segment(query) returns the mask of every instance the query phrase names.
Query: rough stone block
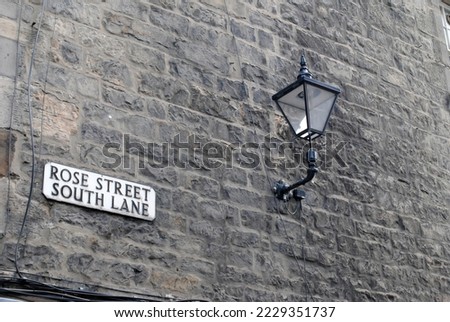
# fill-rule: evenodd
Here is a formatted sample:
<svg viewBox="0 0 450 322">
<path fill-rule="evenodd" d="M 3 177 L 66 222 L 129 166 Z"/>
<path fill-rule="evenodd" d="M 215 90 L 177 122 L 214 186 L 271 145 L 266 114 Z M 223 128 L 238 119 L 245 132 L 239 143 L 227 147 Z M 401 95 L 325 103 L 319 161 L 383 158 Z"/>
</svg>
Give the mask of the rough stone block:
<svg viewBox="0 0 450 322">
<path fill-rule="evenodd" d="M 178 191 L 174 191 L 173 206 L 173 210 L 175 211 L 194 218 L 198 218 L 198 211 L 199 196 L 193 193 L 185 191 L 186 190 L 181 191 L 177 190 Z"/>
<path fill-rule="evenodd" d="M 200 0 L 200 2 L 210 6 L 214 8 L 225 10 L 225 6 L 224 3 L 219 0 Z"/>
<path fill-rule="evenodd" d="M 217 48 L 209 47 L 200 44 L 196 44 L 191 42 L 181 41 L 174 41 L 174 48 L 176 51 L 176 57 L 185 59 L 198 65 L 209 70 L 216 71 L 220 74 L 227 75 L 229 71 L 229 65 L 228 61 L 227 56 L 217 50 Z"/>
<path fill-rule="evenodd" d="M 267 215 L 263 213 L 254 212 L 245 210 L 242 210 L 240 216 L 241 214 L 241 221 L 243 226 L 247 227 L 256 231 L 267 232 L 265 233 L 271 234 L 274 229 L 273 216 Z"/>
<path fill-rule="evenodd" d="M 181 60 L 172 60 L 169 62 L 170 70 L 170 74 L 174 77 L 190 82 L 205 86 L 206 87 L 213 87 L 217 82 L 217 76 L 214 74 L 203 69 Z"/>
<path fill-rule="evenodd" d="M 81 129 L 81 137 L 85 140 L 91 140 L 101 145 L 110 142 L 116 143 L 118 142 L 122 142 L 122 133 L 117 130 L 106 128 L 94 123 L 86 123 L 88 122 L 82 124 Z"/>
<path fill-rule="evenodd" d="M 165 69 L 165 58 L 164 54 L 154 49 L 146 47 L 132 43 L 129 43 L 125 46 L 127 51 L 128 57 L 132 62 L 136 64 L 141 68 L 149 69 L 149 68 L 153 69 L 158 72 L 163 72 Z"/>
<path fill-rule="evenodd" d="M 236 231 L 232 232 L 231 231 L 230 239 L 232 244 L 239 247 L 246 248 L 258 248 L 258 247 L 260 243 L 260 237 L 258 233 L 251 232 L 247 232 Z"/>
<path fill-rule="evenodd" d="M 269 33 L 262 30 L 258 30 L 258 41 L 259 45 L 263 48 L 266 48 L 270 50 L 274 50 L 275 49 L 274 45 L 274 41 L 273 36 Z"/>
<path fill-rule="evenodd" d="M 189 230 L 193 235 L 204 238 L 209 241 L 221 243 L 225 241 L 226 234 L 223 226 L 221 225 L 215 224 L 205 220 L 197 220 L 199 221 L 192 222 L 189 226 Z"/>
<path fill-rule="evenodd" d="M 208 178 L 208 177 L 192 175 L 187 175 L 185 181 L 185 188 L 204 196 L 209 198 L 216 199 L 219 197 L 220 189 L 220 183 L 215 180 Z"/>
<path fill-rule="evenodd" d="M 244 268 L 240 268 L 230 265 L 225 265 L 219 264 L 216 270 L 217 277 L 219 281 L 224 283 L 241 282 L 246 281 L 247 283 L 254 284 L 261 283 L 262 281 L 261 277 L 256 274 L 248 269 Z"/>
<path fill-rule="evenodd" d="M 205 7 L 198 3 L 186 0 L 182 0 L 179 5 L 179 9 L 187 16 L 195 20 L 195 21 L 204 23 L 211 26 L 220 27 L 221 29 L 225 29 L 227 25 L 227 18 L 224 12 L 218 12 Z"/>
<path fill-rule="evenodd" d="M 167 31 L 169 31 L 181 36 L 187 36 L 190 24 L 187 18 L 169 11 L 152 6 L 151 6 L 149 10 L 149 19 L 151 23 Z"/>
<path fill-rule="evenodd" d="M 235 226 L 239 225 L 239 220 L 238 216 L 239 212 L 239 209 L 225 204 L 210 200 L 206 200 L 199 203 L 199 207 L 200 217 L 206 220 L 213 222 L 222 224 L 226 223 L 230 225 Z"/>
<path fill-rule="evenodd" d="M 231 249 L 225 254 L 226 262 L 230 265 L 232 265 L 236 267 L 249 268 L 253 267 L 254 256 L 252 251 L 248 249 L 244 249 L 240 248 L 242 249 Z"/>
<path fill-rule="evenodd" d="M 176 4 L 178 4 L 174 1 L 168 0 L 149 0 L 148 2 L 158 6 L 166 9 L 173 10 L 176 8 Z"/>
<path fill-rule="evenodd" d="M 2 30 L 1 36 L 16 41 L 17 39 L 17 22 L 6 18 L 0 17 L 0 30 Z"/>
<path fill-rule="evenodd" d="M 14 90 L 14 80 L 10 78 L 4 77 L 0 77 L 0 128 L 8 128 L 11 126 L 10 121 L 12 105 L 12 94 Z"/>
<path fill-rule="evenodd" d="M 389 67 L 381 67 L 380 70 L 381 78 L 387 82 L 391 84 L 396 85 L 402 87 L 406 87 L 407 85 L 407 81 L 405 75 L 396 69 Z"/>
<path fill-rule="evenodd" d="M 212 92 L 196 87 L 192 87 L 192 102 L 190 108 L 203 113 L 223 119 L 229 121 L 236 121 L 238 118 L 238 112 L 237 107 L 232 104 L 229 99 L 221 97 L 215 96 Z"/>
<path fill-rule="evenodd" d="M 19 249 L 20 249 L 18 256 L 18 266 L 21 271 L 28 271 L 31 269 L 35 269 L 43 274 L 48 274 L 48 272 L 56 270 L 61 270 L 63 263 L 64 254 L 54 247 L 45 245 L 21 245 Z M 3 251 L 2 257 L 11 262 L 15 259 L 15 244 L 5 244 Z"/>
<path fill-rule="evenodd" d="M 150 276 L 150 282 L 156 289 L 165 291 L 166 292 L 171 292 L 187 294 L 194 292 L 201 282 L 201 279 L 191 274 L 187 274 L 179 273 L 177 274 L 165 271 L 157 270 L 153 270 Z"/>
<path fill-rule="evenodd" d="M 184 84 L 171 78 L 160 76 L 153 74 L 148 73 L 144 73 L 139 76 L 138 92 L 152 97 L 156 97 L 178 105 L 185 106 L 190 104 L 191 96 L 189 88 Z"/>
<path fill-rule="evenodd" d="M 137 95 L 122 91 L 109 87 L 102 87 L 102 97 L 105 102 L 110 104 L 116 107 L 132 111 L 143 111 L 145 106 L 145 102 L 143 98 L 142 98 Z"/>
<path fill-rule="evenodd" d="M 255 42 L 256 40 L 255 32 L 254 28 L 251 27 L 241 23 L 233 19 L 230 26 L 232 34 L 236 36 L 237 37 L 241 38 L 250 42 Z"/>
<path fill-rule="evenodd" d="M 257 193 L 241 188 L 237 188 L 229 186 L 223 186 L 223 199 L 235 203 L 243 205 L 247 205 L 247 207 L 252 207 L 261 208 L 260 202 L 262 197 Z"/>
<path fill-rule="evenodd" d="M 220 92 L 223 92 L 228 94 L 234 99 L 241 100 L 245 100 L 248 96 L 248 89 L 245 83 L 244 83 L 240 81 L 232 81 L 228 79 L 218 79 L 218 82 L 217 87 Z"/>
<path fill-rule="evenodd" d="M 123 113 L 119 110 L 112 107 L 108 105 L 99 103 L 96 101 L 86 101 L 83 106 L 83 115 L 88 118 L 92 121 L 101 124 L 112 127 L 116 126 L 118 121 L 124 117 Z"/>
<path fill-rule="evenodd" d="M 101 20 L 102 14 L 100 8 L 95 4 L 90 4 L 80 0 L 74 0 L 69 2 L 62 0 L 56 0 L 47 2 L 47 9 L 51 12 L 73 20 L 96 28 L 100 28 L 101 24 Z"/>
<path fill-rule="evenodd" d="M 40 134 L 45 137 L 50 138 L 56 141 L 60 141 L 68 145 L 72 137 L 78 132 L 78 120 L 80 116 L 79 108 L 73 104 L 61 101 L 57 98 L 46 94 L 42 114 L 36 116 L 37 120 L 36 124 L 42 124 L 41 128 L 36 132 L 42 131 Z M 44 102 L 44 96 L 42 95 L 38 97 L 39 102 Z"/>
<path fill-rule="evenodd" d="M 46 70 L 46 66 L 41 66 L 42 68 L 38 71 L 38 75 L 41 80 L 47 79 L 48 83 L 57 88 L 62 89 L 65 91 L 78 93 L 83 96 L 94 98 L 98 98 L 99 94 L 99 83 L 98 79 L 84 74 L 78 73 L 72 70 L 55 65 L 51 65 L 48 69 L 48 77 L 46 78 L 47 73 Z"/>
<path fill-rule="evenodd" d="M 304 5 L 298 5 L 281 4 L 280 7 L 281 18 L 299 27 L 306 29 L 311 29 L 311 17 L 312 5 L 304 1 Z"/>
<path fill-rule="evenodd" d="M 173 186 L 177 186 L 178 185 L 179 177 L 179 173 L 175 169 L 171 167 L 157 168 L 151 168 L 147 166 L 139 172 L 141 173 L 141 174 L 152 179 L 153 180 L 158 182 L 167 183 Z"/>
<path fill-rule="evenodd" d="M 103 59 L 97 56 L 89 56 L 86 63 L 87 67 L 94 73 L 98 75 L 105 81 L 112 83 L 112 84 L 128 88 L 132 87 L 133 85 L 132 75 L 127 65 L 126 65 L 121 62 L 113 60 L 107 59 Z"/>
<path fill-rule="evenodd" d="M 146 141 L 153 141 L 156 136 L 157 131 L 157 127 L 153 123 L 152 119 L 136 115 L 122 115 L 118 120 L 117 118 L 115 125 L 121 124 L 125 124 L 124 129 L 124 134 L 131 134 L 135 136 L 139 137 Z"/>
<path fill-rule="evenodd" d="M 193 273 L 191 274 L 196 274 L 200 273 L 202 275 L 207 277 L 212 278 L 214 277 L 215 267 L 214 262 L 207 261 L 194 258 L 186 257 L 188 258 L 183 259 L 181 263 L 181 269 L 186 272 Z"/>
<path fill-rule="evenodd" d="M 17 17 L 18 8 L 17 3 L 14 2 L 14 0 L 5 0 L 7 1 L 2 1 L 0 4 L 0 14 L 11 19 L 16 19 Z"/>
<path fill-rule="evenodd" d="M 14 156 L 16 138 L 14 134 L 11 134 L 11 141 L 12 145 L 10 148 L 10 132 L 4 129 L 0 129 L 0 178 L 7 177 L 9 170 L 10 159 L 12 160 Z M 10 149 L 12 154 L 10 156 Z"/>
<path fill-rule="evenodd" d="M 208 129 L 212 126 L 212 118 L 175 105 L 169 105 L 168 110 L 167 119 L 175 124 L 190 124 L 189 128 L 195 132 L 195 134 L 192 141 L 199 142 L 204 137 L 209 137 Z M 198 147 L 195 152 L 202 155 L 202 146 L 198 144 L 194 145 Z M 179 140 L 182 141 L 188 142 L 189 138 L 186 140 Z M 185 144 L 180 144 L 181 147 Z"/>
<path fill-rule="evenodd" d="M 370 248 L 371 250 L 370 244 L 365 241 L 358 239 L 353 238 L 344 236 L 338 236 L 337 240 L 338 244 L 338 250 L 348 254 L 351 255 L 355 255 L 359 257 L 365 258 L 369 258 L 370 256 Z"/>
<path fill-rule="evenodd" d="M 148 18 L 149 10 L 150 12 L 150 7 L 146 4 L 134 1 L 126 0 L 127 1 L 121 0 L 112 0 L 111 2 L 110 0 L 111 9 L 118 12 L 134 17 L 138 18 L 141 20 L 146 21 Z"/>
<path fill-rule="evenodd" d="M 16 65 L 17 45 L 16 41 L 6 38 L 0 36 L 0 46 L 1 50 L 0 55 L 0 76 L 4 76 L 12 78 L 16 76 Z"/>
<path fill-rule="evenodd" d="M 88 254 L 82 253 L 76 253 L 69 256 L 67 260 L 67 265 L 69 270 L 84 277 L 87 281 L 94 282 L 106 281 L 117 285 L 128 286 L 138 285 L 146 281 L 149 275 L 147 268 L 143 265 L 99 260 Z"/>
<path fill-rule="evenodd" d="M 54 40 L 52 44 L 53 49 L 52 52 L 53 58 L 52 56 L 54 62 L 59 63 L 68 64 L 74 68 L 77 69 L 81 68 L 81 66 L 84 60 L 84 56 L 83 49 L 79 46 L 66 40 L 59 42 Z"/>
</svg>

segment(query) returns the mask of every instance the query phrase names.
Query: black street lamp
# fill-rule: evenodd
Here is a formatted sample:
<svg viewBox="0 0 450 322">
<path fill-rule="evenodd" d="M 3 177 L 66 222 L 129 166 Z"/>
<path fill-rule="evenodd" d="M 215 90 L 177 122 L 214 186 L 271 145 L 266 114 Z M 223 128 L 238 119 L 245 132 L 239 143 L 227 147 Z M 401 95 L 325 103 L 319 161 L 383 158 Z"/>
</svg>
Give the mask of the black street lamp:
<svg viewBox="0 0 450 322">
<path fill-rule="evenodd" d="M 321 136 L 324 132 L 330 115 L 340 90 L 339 88 L 321 82 L 313 79 L 311 74 L 308 69 L 304 55 L 301 55 L 301 68 L 296 81 L 278 92 L 272 98 L 276 103 L 288 122 L 291 128 L 298 137 L 308 140 L 313 140 Z"/>
<path fill-rule="evenodd" d="M 273 188 L 274 193 L 278 199 L 287 201 L 292 195 L 290 191 L 294 190 L 293 195 L 295 199 L 300 200 L 304 198 L 304 192 L 299 190 L 294 189 L 312 180 L 318 171 L 316 167 L 317 153 L 311 146 L 311 141 L 323 135 L 331 113 L 340 92 L 339 88 L 330 85 L 313 79 L 311 74 L 308 69 L 304 55 L 302 55 L 300 63 L 301 67 L 296 81 L 272 96 L 273 99 L 284 116 L 296 136 L 309 141 L 310 145 L 307 155 L 308 164 L 307 177 L 291 185 L 286 184 L 282 181 L 278 181 Z"/>
</svg>

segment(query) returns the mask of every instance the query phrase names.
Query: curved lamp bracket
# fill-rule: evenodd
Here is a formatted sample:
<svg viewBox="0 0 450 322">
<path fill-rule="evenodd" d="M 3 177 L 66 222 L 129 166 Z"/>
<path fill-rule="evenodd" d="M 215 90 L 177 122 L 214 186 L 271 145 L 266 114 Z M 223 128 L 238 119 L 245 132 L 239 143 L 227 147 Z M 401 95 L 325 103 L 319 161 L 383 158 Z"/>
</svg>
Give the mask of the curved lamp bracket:
<svg viewBox="0 0 450 322">
<path fill-rule="evenodd" d="M 293 184 L 289 185 L 282 180 L 277 181 L 273 186 L 272 190 L 275 195 L 279 200 L 288 201 L 293 196 L 296 200 L 301 200 L 305 198 L 305 194 L 303 191 L 296 189 L 298 187 L 307 183 L 313 179 L 318 171 L 318 169 L 316 166 L 316 162 L 318 155 L 317 150 L 310 148 L 307 153 L 308 161 L 309 166 L 307 170 L 307 176 Z"/>
</svg>

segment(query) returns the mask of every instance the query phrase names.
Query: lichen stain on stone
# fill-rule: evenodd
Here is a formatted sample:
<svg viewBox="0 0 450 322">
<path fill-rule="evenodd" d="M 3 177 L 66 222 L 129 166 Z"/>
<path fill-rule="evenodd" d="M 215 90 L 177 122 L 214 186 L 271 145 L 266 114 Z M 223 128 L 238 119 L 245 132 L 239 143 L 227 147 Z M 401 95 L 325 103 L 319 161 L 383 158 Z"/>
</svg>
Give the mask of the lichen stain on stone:
<svg viewBox="0 0 450 322">
<path fill-rule="evenodd" d="M 35 114 L 36 132 L 40 133 L 43 137 L 51 138 L 58 141 L 69 142 L 71 137 L 78 132 L 78 120 L 80 116 L 79 108 L 75 104 L 59 100 L 58 98 L 52 95 L 45 95 L 42 93 L 38 93 L 35 98 L 42 109 Z"/>
<path fill-rule="evenodd" d="M 160 271 L 153 271 L 151 278 L 152 284 L 157 288 L 175 292 L 187 292 L 194 289 L 200 282 L 200 280 L 198 277 L 191 275 L 176 275 L 168 273 L 158 272 Z"/>
</svg>

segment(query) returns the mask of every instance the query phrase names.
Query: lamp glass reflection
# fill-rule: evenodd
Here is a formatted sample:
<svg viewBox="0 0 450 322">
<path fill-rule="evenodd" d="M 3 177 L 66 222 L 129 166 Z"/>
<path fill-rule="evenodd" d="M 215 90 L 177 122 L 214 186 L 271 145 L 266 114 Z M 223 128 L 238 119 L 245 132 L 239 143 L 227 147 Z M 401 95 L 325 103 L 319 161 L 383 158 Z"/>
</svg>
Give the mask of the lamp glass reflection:
<svg viewBox="0 0 450 322">
<path fill-rule="evenodd" d="M 308 113 L 309 115 L 310 129 L 320 132 L 324 131 L 332 108 L 336 99 L 336 94 L 318 87 L 312 84 L 305 84 L 305 90 L 307 94 Z"/>
<path fill-rule="evenodd" d="M 294 131 L 296 135 L 307 129 L 306 108 L 305 104 L 304 91 L 304 86 L 300 86 L 280 98 L 277 102 L 280 106 L 284 114 Z"/>
</svg>

